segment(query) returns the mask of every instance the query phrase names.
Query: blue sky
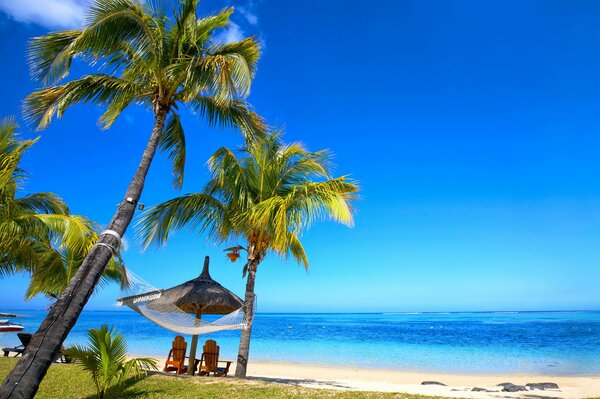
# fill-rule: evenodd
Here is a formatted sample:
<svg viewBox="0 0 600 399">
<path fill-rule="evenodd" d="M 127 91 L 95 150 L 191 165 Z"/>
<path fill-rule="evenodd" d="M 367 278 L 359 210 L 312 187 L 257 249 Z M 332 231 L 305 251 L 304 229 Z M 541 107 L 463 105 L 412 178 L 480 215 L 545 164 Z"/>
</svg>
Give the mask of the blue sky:
<svg viewBox="0 0 600 399">
<path fill-rule="evenodd" d="M 597 2 L 519 1 L 316 1 L 288 2 L 259 0 L 237 2 L 232 27 L 221 35 L 227 40 L 257 33 L 265 48 L 249 101 L 274 125 L 285 126 L 287 140 L 301 140 L 314 150 L 329 148 L 336 154 L 337 174 L 351 174 L 363 187 L 354 229 L 328 223 L 316 224 L 302 236 L 312 266 L 308 273 L 295 263 L 270 256 L 259 269 L 256 288 L 260 311 L 404 311 L 600 309 L 600 73 L 600 6 Z M 26 191 L 53 191 L 67 200 L 73 212 L 107 224 L 137 164 L 152 125 L 152 117 L 141 109 L 129 108 L 110 131 L 98 131 L 96 121 L 102 110 L 89 106 L 77 106 L 50 127 L 23 160 L 30 176 Z M 22 99 L 37 86 L 28 78 L 25 53 L 27 39 L 54 29 L 78 26 L 86 2 L 78 0 L 50 0 L 41 12 L 37 0 L 20 1 L 0 0 L 0 50 L 4 56 L 0 68 L 0 105 L 5 115 L 18 114 Z M 198 275 L 204 255 L 211 255 L 213 277 L 240 295 L 244 292 L 239 264 L 229 264 L 219 248 L 191 232 L 179 232 L 166 247 L 141 253 L 132 228 L 128 231 L 127 266 L 158 287 L 168 287 Z M 184 116 L 189 153 L 183 193 L 199 190 L 207 179 L 205 161 L 220 145 L 235 147 L 242 142 L 237 132 L 211 129 L 189 113 Z M 142 201 L 148 206 L 178 195 L 171 187 L 169 165 L 164 155 L 159 155 L 152 167 Z M 23 303 L 24 276 L 0 280 L 1 308 L 44 308 L 45 299 Z M 119 291 L 112 286 L 93 296 L 89 309 L 112 308 Z M 227 2 L 202 0 L 202 14 L 219 9 Z M 25 137 L 36 136 L 23 125 Z"/>
</svg>

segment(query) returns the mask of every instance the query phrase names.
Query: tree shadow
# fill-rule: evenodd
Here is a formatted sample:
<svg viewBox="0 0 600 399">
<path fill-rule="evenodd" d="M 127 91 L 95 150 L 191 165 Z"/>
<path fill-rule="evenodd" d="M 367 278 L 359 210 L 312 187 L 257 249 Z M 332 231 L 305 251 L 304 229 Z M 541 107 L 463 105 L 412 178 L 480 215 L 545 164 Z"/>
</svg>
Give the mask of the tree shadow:
<svg viewBox="0 0 600 399">
<path fill-rule="evenodd" d="M 159 387 L 152 387 L 144 386 L 143 390 L 136 387 L 137 383 L 153 375 L 158 374 L 155 372 L 149 372 L 147 375 L 138 377 L 132 376 L 121 382 L 120 384 L 111 386 L 105 393 L 105 398 L 133 399 L 155 397 L 155 395 L 166 392 L 165 390 Z M 96 394 L 85 397 L 85 399 L 97 399 Z"/>
<path fill-rule="evenodd" d="M 275 383 L 291 385 L 317 388 L 340 389 L 348 390 L 352 390 L 352 387 L 337 381 L 325 380 L 318 380 L 306 378 L 302 379 L 288 378 L 282 378 L 258 376 L 250 376 L 246 379 L 251 380 Z"/>
</svg>

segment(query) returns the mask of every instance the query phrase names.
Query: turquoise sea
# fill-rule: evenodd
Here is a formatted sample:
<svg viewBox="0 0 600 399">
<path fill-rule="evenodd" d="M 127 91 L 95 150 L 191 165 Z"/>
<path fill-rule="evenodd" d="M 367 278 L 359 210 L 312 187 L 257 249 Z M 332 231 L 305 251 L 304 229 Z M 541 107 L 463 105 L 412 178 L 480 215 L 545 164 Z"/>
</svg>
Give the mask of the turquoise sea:
<svg viewBox="0 0 600 399">
<path fill-rule="evenodd" d="M 594 374 L 600 374 L 600 312 L 477 312 L 473 313 L 410 313 L 336 314 L 277 314 L 259 313 L 255 319 L 250 359 L 261 360 L 400 369 L 407 370 L 485 373 Z M 162 357 L 166 355 L 175 334 L 156 325 L 132 311 L 85 311 L 67 339 L 67 343 L 85 343 L 87 329 L 106 323 L 113 325 L 127 338 L 130 353 Z M 240 331 L 226 331 L 205 336 L 218 341 L 223 358 L 235 359 Z M 25 331 L 33 332 L 39 325 L 45 313 L 40 311 L 15 311 L 21 316 L 13 320 L 27 327 Z M 0 346 L 10 346 L 18 343 L 15 334 L 0 334 Z"/>
</svg>

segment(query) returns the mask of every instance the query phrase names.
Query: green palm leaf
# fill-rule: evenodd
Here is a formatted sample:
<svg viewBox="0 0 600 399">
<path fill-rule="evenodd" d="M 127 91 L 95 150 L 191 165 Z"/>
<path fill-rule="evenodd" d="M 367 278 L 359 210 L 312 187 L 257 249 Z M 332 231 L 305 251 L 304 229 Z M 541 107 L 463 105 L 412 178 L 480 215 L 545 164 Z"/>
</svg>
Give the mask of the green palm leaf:
<svg viewBox="0 0 600 399">
<path fill-rule="evenodd" d="M 177 230 L 189 224 L 198 229 L 200 232 L 209 231 L 214 234 L 219 234 L 222 230 L 226 228 L 227 223 L 225 215 L 225 205 L 212 196 L 204 193 L 197 193 L 178 197 L 152 208 L 144 213 L 138 224 L 140 236 L 146 247 L 152 242 L 161 245 L 165 243 L 172 230 Z"/>
<path fill-rule="evenodd" d="M 134 83 L 118 78 L 102 74 L 85 76 L 62 85 L 55 86 L 37 91 L 28 96 L 25 101 L 24 115 L 26 119 L 39 129 L 47 127 L 54 116 L 61 117 L 69 106 L 82 102 L 91 102 L 96 104 L 116 106 L 123 107 L 123 98 L 133 99 L 142 89 Z M 103 128 L 108 128 L 116 117 L 115 112 L 110 107 L 101 119 Z"/>
<path fill-rule="evenodd" d="M 61 214 L 69 214 L 69 209 L 62 199 L 53 193 L 33 193 L 35 194 L 30 194 L 15 200 L 16 205 L 25 211 Z"/>
<path fill-rule="evenodd" d="M 173 172 L 174 178 L 173 185 L 180 190 L 183 184 L 186 155 L 185 148 L 185 134 L 178 114 L 174 111 L 169 115 L 160 143 L 160 148 L 167 153 L 169 158 L 173 164 Z"/>
</svg>

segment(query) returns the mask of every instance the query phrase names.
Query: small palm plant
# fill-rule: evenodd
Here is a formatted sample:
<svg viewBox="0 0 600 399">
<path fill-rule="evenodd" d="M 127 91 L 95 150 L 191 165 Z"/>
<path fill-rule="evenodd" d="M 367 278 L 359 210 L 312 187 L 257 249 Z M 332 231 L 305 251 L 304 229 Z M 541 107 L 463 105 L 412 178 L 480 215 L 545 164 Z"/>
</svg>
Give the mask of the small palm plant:
<svg viewBox="0 0 600 399">
<path fill-rule="evenodd" d="M 157 370 L 156 361 L 150 358 L 136 358 L 127 360 L 127 347 L 125 339 L 120 333 L 116 332 L 114 327 L 109 327 L 105 324 L 98 329 L 92 329 L 88 330 L 88 334 L 90 342 L 90 347 L 78 346 L 73 346 L 68 348 L 65 352 L 67 355 L 79 361 L 84 369 L 90 372 L 95 384 L 98 398 L 103 399 L 107 391 L 112 384 L 120 384 L 126 376 L 131 375 L 135 377 L 141 377 L 146 375 L 149 370 Z"/>
</svg>

